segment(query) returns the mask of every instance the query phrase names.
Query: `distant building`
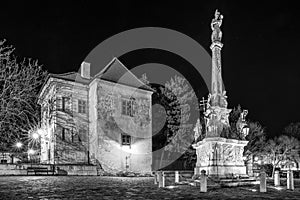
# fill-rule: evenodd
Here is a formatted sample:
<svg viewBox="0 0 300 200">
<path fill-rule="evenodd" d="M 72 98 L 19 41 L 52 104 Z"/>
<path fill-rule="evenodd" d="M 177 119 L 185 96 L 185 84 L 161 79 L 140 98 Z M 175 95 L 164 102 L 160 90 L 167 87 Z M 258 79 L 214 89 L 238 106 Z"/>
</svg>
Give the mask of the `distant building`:
<svg viewBox="0 0 300 200">
<path fill-rule="evenodd" d="M 103 70 L 93 77 L 90 76 L 90 63 L 83 62 L 79 73 L 74 72 L 62 74 L 50 74 L 42 88 L 39 95 L 39 103 L 41 106 L 41 144 L 41 162 L 55 164 L 82 164 L 90 163 L 100 165 L 106 172 L 130 171 L 144 173 L 151 172 L 152 154 L 152 134 L 151 101 L 152 89 L 146 85 L 133 74 L 115 57 Z"/>
<path fill-rule="evenodd" d="M 21 161 L 21 159 L 20 158 L 15 156 L 14 153 L 10 152 L 0 152 L 0 164 L 8 164 L 17 163 Z"/>
</svg>

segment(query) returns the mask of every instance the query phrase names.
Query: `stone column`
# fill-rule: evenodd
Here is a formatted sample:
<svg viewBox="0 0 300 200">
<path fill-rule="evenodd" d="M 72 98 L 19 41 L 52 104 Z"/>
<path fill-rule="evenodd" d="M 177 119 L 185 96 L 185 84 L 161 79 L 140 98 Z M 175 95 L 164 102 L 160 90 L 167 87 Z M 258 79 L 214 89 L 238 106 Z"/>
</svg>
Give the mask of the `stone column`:
<svg viewBox="0 0 300 200">
<path fill-rule="evenodd" d="M 175 183 L 179 183 L 179 171 L 175 171 Z"/>
<path fill-rule="evenodd" d="M 260 192 L 266 192 L 267 191 L 266 184 L 266 174 L 263 170 L 260 174 Z"/>
<path fill-rule="evenodd" d="M 280 175 L 278 170 L 276 170 L 274 176 L 274 186 L 280 186 Z"/>
<path fill-rule="evenodd" d="M 206 171 L 204 170 L 201 171 L 200 180 L 200 192 L 207 192 L 207 180 Z"/>
<path fill-rule="evenodd" d="M 287 174 L 287 189 L 290 190 L 294 190 L 294 184 L 293 175 L 293 171 L 291 170 L 289 170 Z"/>
</svg>

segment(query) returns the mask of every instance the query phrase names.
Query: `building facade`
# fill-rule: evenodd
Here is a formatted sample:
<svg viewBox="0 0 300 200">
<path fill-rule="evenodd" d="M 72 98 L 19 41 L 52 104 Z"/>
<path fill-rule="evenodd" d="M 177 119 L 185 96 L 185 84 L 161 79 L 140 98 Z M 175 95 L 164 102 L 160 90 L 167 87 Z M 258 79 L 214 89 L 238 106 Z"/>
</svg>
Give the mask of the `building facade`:
<svg viewBox="0 0 300 200">
<path fill-rule="evenodd" d="M 104 69 L 94 76 L 90 76 L 90 63 L 82 62 L 80 73 L 73 72 L 64 74 L 50 74 L 39 95 L 39 103 L 41 106 L 41 128 L 39 132 L 41 141 L 41 162 L 52 164 L 97 164 L 105 171 L 112 173 L 123 171 L 127 171 L 143 173 L 147 173 L 151 172 L 152 157 L 152 134 L 151 101 L 152 89 L 146 85 L 133 74 L 115 57 Z"/>
</svg>

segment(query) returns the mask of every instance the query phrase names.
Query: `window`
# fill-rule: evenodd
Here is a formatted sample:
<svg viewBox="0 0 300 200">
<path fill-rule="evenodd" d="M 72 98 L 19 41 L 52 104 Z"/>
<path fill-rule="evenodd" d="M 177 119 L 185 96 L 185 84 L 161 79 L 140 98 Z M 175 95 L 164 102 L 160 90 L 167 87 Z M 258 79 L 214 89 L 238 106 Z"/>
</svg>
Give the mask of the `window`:
<svg viewBox="0 0 300 200">
<path fill-rule="evenodd" d="M 82 100 L 78 100 L 78 113 L 82 113 L 85 114 L 86 112 L 86 101 Z"/>
<path fill-rule="evenodd" d="M 79 142 L 87 142 L 87 132 L 84 128 L 80 128 L 78 134 L 78 138 Z"/>
<path fill-rule="evenodd" d="M 62 133 L 61 138 L 62 136 L 62 141 L 66 140 L 65 139 L 65 131 L 66 133 L 65 128 L 62 128 Z"/>
<path fill-rule="evenodd" d="M 122 114 L 124 115 L 133 116 L 134 114 L 134 99 L 130 99 L 130 100 L 123 99 L 122 102 Z"/>
<path fill-rule="evenodd" d="M 68 97 L 62 97 L 62 111 L 66 111 L 67 110 L 69 106 L 70 98 Z"/>
<path fill-rule="evenodd" d="M 122 139 L 121 137 L 122 141 L 122 145 L 131 145 L 131 136 L 126 134 L 123 134 L 121 135 Z"/>
</svg>

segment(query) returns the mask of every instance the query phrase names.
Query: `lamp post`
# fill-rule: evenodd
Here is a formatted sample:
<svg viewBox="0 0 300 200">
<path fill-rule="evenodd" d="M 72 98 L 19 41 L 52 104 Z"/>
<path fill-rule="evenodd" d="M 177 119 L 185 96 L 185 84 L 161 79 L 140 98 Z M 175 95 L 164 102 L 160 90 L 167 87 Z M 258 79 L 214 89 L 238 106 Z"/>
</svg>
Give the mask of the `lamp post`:
<svg viewBox="0 0 300 200">
<path fill-rule="evenodd" d="M 246 137 L 249 133 L 250 127 L 249 129 L 248 125 L 245 125 L 242 130 L 244 138 L 246 138 Z"/>
<path fill-rule="evenodd" d="M 15 145 L 17 149 L 19 149 L 24 145 L 20 142 L 17 142 Z"/>
<path fill-rule="evenodd" d="M 36 152 L 32 149 L 29 149 L 27 153 L 28 153 L 29 159 L 30 157 L 31 166 L 32 168 L 32 155 Z"/>
</svg>

